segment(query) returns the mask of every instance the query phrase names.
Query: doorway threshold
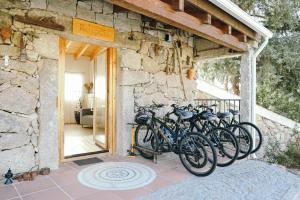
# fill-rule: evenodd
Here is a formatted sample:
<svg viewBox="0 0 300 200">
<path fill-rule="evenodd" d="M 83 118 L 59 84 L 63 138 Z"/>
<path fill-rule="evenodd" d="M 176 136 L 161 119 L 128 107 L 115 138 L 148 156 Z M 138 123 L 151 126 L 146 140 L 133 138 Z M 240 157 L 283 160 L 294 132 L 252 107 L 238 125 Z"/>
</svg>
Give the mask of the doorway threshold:
<svg viewBox="0 0 300 200">
<path fill-rule="evenodd" d="M 68 156 L 64 156 L 64 159 L 76 158 L 79 157 L 91 155 L 103 153 L 106 153 L 110 151 L 108 150 L 100 150 L 102 151 L 98 151 L 85 153 L 76 154 Z"/>
</svg>

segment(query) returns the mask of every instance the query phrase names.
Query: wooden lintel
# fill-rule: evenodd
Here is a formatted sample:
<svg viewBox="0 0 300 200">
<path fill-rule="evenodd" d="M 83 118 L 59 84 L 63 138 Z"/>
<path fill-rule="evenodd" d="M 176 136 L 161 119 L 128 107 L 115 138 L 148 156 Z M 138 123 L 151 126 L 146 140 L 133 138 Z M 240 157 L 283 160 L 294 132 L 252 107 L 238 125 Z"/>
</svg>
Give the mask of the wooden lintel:
<svg viewBox="0 0 300 200">
<path fill-rule="evenodd" d="M 252 39 L 257 40 L 259 40 L 259 38 L 258 34 L 242 23 L 235 19 L 231 16 L 215 6 L 208 1 L 206 0 L 186 0 L 186 1 L 199 8 L 206 11 L 214 17 L 220 20 L 229 25 L 233 28 L 246 35 Z"/>
<path fill-rule="evenodd" d="M 199 16 L 201 20 L 204 24 L 212 24 L 212 16 L 208 13 L 203 13 L 199 14 Z"/>
<path fill-rule="evenodd" d="M 69 40 L 67 41 L 66 42 L 66 48 L 65 46 L 67 52 L 68 48 L 69 49 L 73 42 Z"/>
<path fill-rule="evenodd" d="M 89 44 L 85 44 L 78 50 L 79 51 L 75 53 L 74 57 L 76 60 L 80 58 L 84 53 L 90 45 Z"/>
<path fill-rule="evenodd" d="M 171 0 L 171 5 L 174 10 L 178 11 L 182 11 L 183 13 L 184 9 L 184 0 Z"/>
<path fill-rule="evenodd" d="M 66 28 L 62 25 L 58 24 L 54 21 L 54 17 L 34 17 L 24 16 L 16 15 L 15 18 L 15 20 L 26 24 L 29 24 L 43 27 L 60 31 L 64 31 L 65 29 Z"/>
<path fill-rule="evenodd" d="M 174 12 L 172 6 L 159 0 L 110 0 L 110 2 L 116 5 L 123 7 L 127 9 L 144 15 L 162 22 L 192 33 L 201 37 L 237 51 L 247 51 L 248 49 L 247 44 L 242 43 L 236 38 L 231 35 L 226 35 L 219 29 L 209 24 L 204 24 L 200 19 L 189 14 L 184 12 Z"/>
<path fill-rule="evenodd" d="M 97 47 L 92 54 L 90 58 L 90 60 L 94 60 L 98 55 L 107 50 L 107 48 L 105 47 Z"/>
<path fill-rule="evenodd" d="M 197 51 L 197 56 L 196 54 L 194 62 L 201 61 L 214 60 L 219 59 L 230 58 L 234 57 L 238 57 L 242 55 L 240 52 L 232 52 L 232 50 L 228 48 L 217 48 L 219 49 L 214 49 L 202 51 Z"/>
</svg>

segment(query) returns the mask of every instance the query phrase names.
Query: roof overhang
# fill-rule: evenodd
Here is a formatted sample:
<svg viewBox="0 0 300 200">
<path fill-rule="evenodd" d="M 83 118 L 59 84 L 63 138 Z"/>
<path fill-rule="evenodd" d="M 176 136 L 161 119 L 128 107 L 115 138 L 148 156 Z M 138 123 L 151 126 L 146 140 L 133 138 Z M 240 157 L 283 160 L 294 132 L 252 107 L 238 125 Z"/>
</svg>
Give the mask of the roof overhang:
<svg viewBox="0 0 300 200">
<path fill-rule="evenodd" d="M 249 47 L 248 42 L 251 41 L 259 41 L 259 37 L 271 37 L 272 33 L 264 27 L 255 21 L 246 13 L 237 6 L 229 1 L 225 0 L 107 0 L 116 5 L 135 12 L 139 13 L 156 20 L 175 27 L 185 30 L 210 41 L 231 49 L 238 52 L 243 52 L 247 51 Z"/>
<path fill-rule="evenodd" d="M 271 38 L 273 35 L 273 33 L 262 25 L 254 20 L 252 17 L 239 7 L 235 4 L 229 0 L 207 0 L 209 1 L 232 16 L 236 19 L 244 24 L 256 32 L 264 37 Z"/>
</svg>

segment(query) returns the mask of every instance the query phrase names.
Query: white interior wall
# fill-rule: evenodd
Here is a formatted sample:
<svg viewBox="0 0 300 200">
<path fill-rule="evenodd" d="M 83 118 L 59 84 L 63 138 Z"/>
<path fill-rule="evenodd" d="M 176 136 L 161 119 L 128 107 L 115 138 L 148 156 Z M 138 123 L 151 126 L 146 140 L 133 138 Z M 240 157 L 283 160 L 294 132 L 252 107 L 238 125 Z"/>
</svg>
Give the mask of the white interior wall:
<svg viewBox="0 0 300 200">
<path fill-rule="evenodd" d="M 83 77 L 82 94 L 82 102 L 83 106 L 87 104 L 84 102 L 84 98 L 83 98 L 88 92 L 84 86 L 85 83 L 95 82 L 93 80 L 93 68 L 94 64 L 93 63 L 90 59 L 89 57 L 85 57 L 83 56 L 76 60 L 74 58 L 71 54 L 66 56 L 65 67 L 65 72 L 76 73 L 82 73 Z M 74 112 L 76 108 L 77 106 L 78 108 L 78 102 L 71 102 L 65 101 L 64 110 L 64 122 L 67 123 L 75 123 L 75 119 Z"/>
</svg>

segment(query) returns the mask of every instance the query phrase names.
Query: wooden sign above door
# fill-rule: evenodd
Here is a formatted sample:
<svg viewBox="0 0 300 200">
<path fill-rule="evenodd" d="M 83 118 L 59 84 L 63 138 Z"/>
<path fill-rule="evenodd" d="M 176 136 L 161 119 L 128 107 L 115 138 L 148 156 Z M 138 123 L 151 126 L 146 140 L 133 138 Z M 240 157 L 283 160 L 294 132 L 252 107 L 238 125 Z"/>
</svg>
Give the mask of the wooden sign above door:
<svg viewBox="0 0 300 200">
<path fill-rule="evenodd" d="M 78 19 L 73 19 L 73 34 L 77 35 L 84 36 L 96 39 L 112 42 L 114 41 L 114 37 L 115 33 L 114 29 L 109 27 L 100 25 L 82 20 Z"/>
</svg>

